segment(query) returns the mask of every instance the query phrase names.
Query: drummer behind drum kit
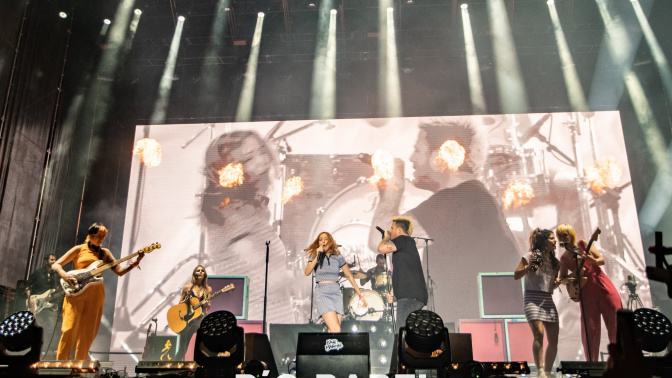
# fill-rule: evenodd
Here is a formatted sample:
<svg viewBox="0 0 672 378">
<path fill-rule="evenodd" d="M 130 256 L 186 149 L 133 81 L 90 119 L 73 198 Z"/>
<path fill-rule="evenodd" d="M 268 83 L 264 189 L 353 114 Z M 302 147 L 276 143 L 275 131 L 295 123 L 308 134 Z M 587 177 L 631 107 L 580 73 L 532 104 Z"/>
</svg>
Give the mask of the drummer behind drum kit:
<svg viewBox="0 0 672 378">
<path fill-rule="evenodd" d="M 360 290 L 369 307 L 363 306 L 354 288 L 348 288 L 341 286 L 343 297 L 343 304 L 345 315 L 343 320 L 358 320 L 375 321 L 382 320 L 391 321 L 391 309 L 386 304 L 385 295 L 391 285 L 391 278 L 389 274 L 385 272 L 381 273 L 373 277 L 372 285 L 377 290 L 363 289 Z M 360 270 L 358 271 L 350 271 L 354 279 L 367 279 L 367 274 Z M 343 272 L 339 272 L 339 276 L 345 278 Z"/>
</svg>

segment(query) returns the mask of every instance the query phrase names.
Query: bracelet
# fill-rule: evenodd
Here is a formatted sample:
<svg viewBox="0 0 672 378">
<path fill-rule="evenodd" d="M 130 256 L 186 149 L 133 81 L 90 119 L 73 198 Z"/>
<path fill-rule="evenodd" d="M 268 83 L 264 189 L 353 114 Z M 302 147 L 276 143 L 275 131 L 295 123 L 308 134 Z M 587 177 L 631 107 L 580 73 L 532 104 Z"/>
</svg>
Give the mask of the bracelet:
<svg viewBox="0 0 672 378">
<path fill-rule="evenodd" d="M 361 294 L 359 294 L 359 298 L 363 298 L 363 295 Z"/>
<path fill-rule="evenodd" d="M 129 264 L 130 269 L 131 268 L 135 268 L 136 267 L 141 270 L 140 265 L 139 267 L 139 262 L 135 261 L 134 261 Z"/>
</svg>

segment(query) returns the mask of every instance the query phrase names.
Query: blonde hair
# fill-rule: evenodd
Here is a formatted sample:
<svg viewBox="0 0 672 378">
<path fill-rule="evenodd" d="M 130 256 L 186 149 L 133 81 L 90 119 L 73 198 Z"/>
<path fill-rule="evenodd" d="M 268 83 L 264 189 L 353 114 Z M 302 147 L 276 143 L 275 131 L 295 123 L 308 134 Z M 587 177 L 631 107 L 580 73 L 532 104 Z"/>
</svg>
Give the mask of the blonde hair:
<svg viewBox="0 0 672 378">
<path fill-rule="evenodd" d="M 576 243 L 576 234 L 572 226 L 568 224 L 560 224 L 556 229 L 556 236 L 559 238 L 558 234 L 562 233 L 563 234 L 568 234 L 569 236 L 571 245 L 575 245 Z"/>
<path fill-rule="evenodd" d="M 413 231 L 413 222 L 411 218 L 406 216 L 395 216 L 392 221 L 396 223 L 398 227 L 400 227 L 406 232 L 408 236 L 411 236 Z"/>
</svg>

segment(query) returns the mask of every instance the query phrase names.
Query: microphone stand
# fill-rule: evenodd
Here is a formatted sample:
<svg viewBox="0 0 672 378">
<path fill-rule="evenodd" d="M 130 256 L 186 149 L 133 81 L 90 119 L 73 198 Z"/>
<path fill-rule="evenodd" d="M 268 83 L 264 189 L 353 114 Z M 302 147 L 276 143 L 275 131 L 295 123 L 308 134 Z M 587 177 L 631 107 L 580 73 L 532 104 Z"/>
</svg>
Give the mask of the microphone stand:
<svg viewBox="0 0 672 378">
<path fill-rule="evenodd" d="M 310 311 L 309 324 L 314 324 L 315 322 L 313 319 L 313 307 L 314 299 L 315 279 L 315 272 L 314 269 L 311 275 L 311 292 Z"/>
<path fill-rule="evenodd" d="M 268 275 L 269 255 L 269 249 L 270 241 L 265 241 L 266 247 L 266 257 L 265 264 L 266 262 L 265 273 L 265 281 L 264 294 L 263 317 L 263 321 L 262 325 L 263 329 L 263 334 L 267 334 L 266 327 L 267 302 Z"/>
<path fill-rule="evenodd" d="M 389 310 L 390 317 L 392 324 L 393 330 L 393 334 L 396 334 L 396 324 L 395 320 L 394 307 L 393 309 L 394 304 L 387 301 L 387 295 L 385 299 L 386 308 Z M 386 284 L 386 294 L 390 294 L 391 290 L 391 286 L 390 288 L 391 282 L 391 275 L 388 275 L 388 278 Z M 387 275 L 389 271 L 387 256 L 387 254 L 384 254 L 385 260 L 385 274 Z"/>
<path fill-rule="evenodd" d="M 588 331 L 584 309 L 582 294 L 581 283 L 581 272 L 579 271 L 579 267 L 578 256 L 580 256 L 580 253 L 574 252 L 577 279 L 579 300 L 582 317 L 587 350 L 588 360 L 592 362 L 592 358 L 590 350 L 589 338 Z"/>
<path fill-rule="evenodd" d="M 426 273 L 427 279 L 426 283 L 428 294 L 428 301 L 427 306 L 430 311 L 434 312 L 435 308 L 434 304 L 433 289 L 434 283 L 430 275 L 429 270 L 429 266 L 428 241 L 435 241 L 431 238 L 417 237 L 411 237 L 414 239 L 419 240 L 423 240 L 425 244 L 425 251 Z"/>
</svg>

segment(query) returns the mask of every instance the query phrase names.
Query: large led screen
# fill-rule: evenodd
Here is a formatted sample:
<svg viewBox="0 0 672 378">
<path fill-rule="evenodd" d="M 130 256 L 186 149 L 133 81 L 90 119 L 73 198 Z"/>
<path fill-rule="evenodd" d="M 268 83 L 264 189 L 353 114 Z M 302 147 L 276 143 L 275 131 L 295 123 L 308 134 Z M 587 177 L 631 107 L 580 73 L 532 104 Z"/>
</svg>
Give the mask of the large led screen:
<svg viewBox="0 0 672 378">
<path fill-rule="evenodd" d="M 634 198 L 619 112 L 573 113 L 268 122 L 137 126 L 136 141 L 148 138 L 160 146 L 161 156 L 134 156 L 130 177 L 122 256 L 157 240 L 163 247 L 145 258 L 142 272 L 135 271 L 118 281 L 111 350 L 142 351 L 145 341 L 144 331 L 152 318 L 158 318 L 160 334 L 172 334 L 165 327 L 167 309 L 178 302 L 182 287 L 189 282 L 195 265 L 204 265 L 209 275 L 249 276 L 248 319 L 261 321 L 263 314 L 267 243 L 269 249 L 267 323 L 305 323 L 318 317 L 311 309 L 311 277 L 303 275 L 307 260 L 304 250 L 323 230 L 332 233 L 352 271 L 366 271 L 374 266 L 380 234 L 374 226 L 389 229 L 393 215 L 406 214 L 416 221 L 413 236 L 420 237 L 418 246 L 431 293 L 429 306 L 448 323 L 480 318 L 478 273 L 513 272 L 528 248 L 530 232 L 536 227 L 552 229 L 563 222 L 573 225 L 579 237 L 587 239 L 598 225 L 603 231 L 596 245 L 607 261 L 603 268 L 621 294 L 625 307 L 629 293 L 623 285 L 631 274 L 639 283 L 637 293 L 646 306 L 651 304 Z M 570 302 L 564 289 L 553 294 L 560 316 L 559 360 L 583 360 L 578 303 Z M 374 292 L 368 292 L 375 311 L 382 305 Z M 606 351 L 607 337 L 603 329 L 601 349 Z"/>
</svg>

